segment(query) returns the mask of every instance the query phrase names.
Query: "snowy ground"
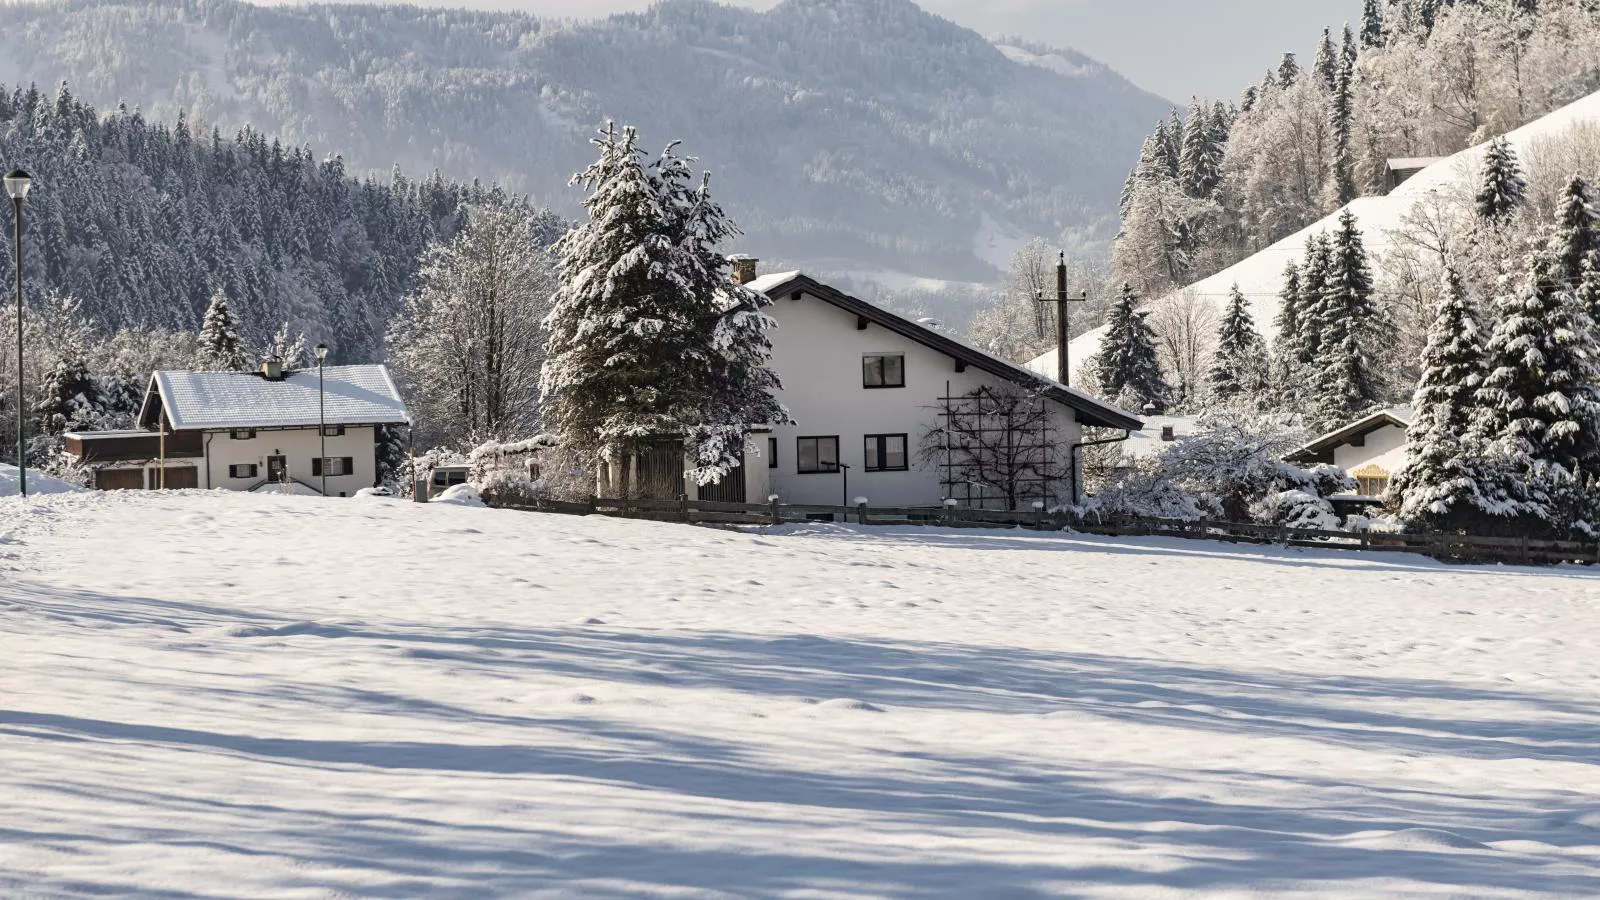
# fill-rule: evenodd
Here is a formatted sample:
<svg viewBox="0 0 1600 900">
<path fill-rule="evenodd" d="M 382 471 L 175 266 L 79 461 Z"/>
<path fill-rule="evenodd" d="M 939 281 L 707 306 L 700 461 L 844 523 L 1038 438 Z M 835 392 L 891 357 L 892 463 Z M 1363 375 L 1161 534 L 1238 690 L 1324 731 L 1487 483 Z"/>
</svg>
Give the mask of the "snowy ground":
<svg viewBox="0 0 1600 900">
<path fill-rule="evenodd" d="M 1453 569 L 1415 560 L 992 532 L 813 528 L 754 534 L 389 501 L 195 494 L 76 494 L 0 502 L 0 896 L 297 897 L 1429 897 L 1596 897 L 1600 886 L 1600 570 Z"/>
</svg>

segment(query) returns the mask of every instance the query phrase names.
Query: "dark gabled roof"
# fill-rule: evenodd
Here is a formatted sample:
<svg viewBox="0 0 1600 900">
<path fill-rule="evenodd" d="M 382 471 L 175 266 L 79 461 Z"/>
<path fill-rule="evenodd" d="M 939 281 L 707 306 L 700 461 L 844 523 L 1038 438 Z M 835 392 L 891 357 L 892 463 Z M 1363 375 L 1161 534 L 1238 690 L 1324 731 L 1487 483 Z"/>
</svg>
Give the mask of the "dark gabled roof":
<svg viewBox="0 0 1600 900">
<path fill-rule="evenodd" d="M 1386 427 L 1397 427 L 1403 430 L 1410 430 L 1412 413 L 1409 407 L 1395 407 L 1372 413 L 1347 425 L 1319 437 L 1288 456 L 1289 461 L 1312 460 L 1356 438 L 1365 436 Z"/>
<path fill-rule="evenodd" d="M 1031 389 L 1041 389 L 1044 396 L 1074 410 L 1083 425 L 1136 431 L 1142 428 L 1142 422 L 1132 414 L 968 344 L 878 306 L 850 296 L 798 272 L 760 278 L 749 286 L 774 298 L 802 292 L 816 297 L 863 319 L 995 376 Z"/>
</svg>

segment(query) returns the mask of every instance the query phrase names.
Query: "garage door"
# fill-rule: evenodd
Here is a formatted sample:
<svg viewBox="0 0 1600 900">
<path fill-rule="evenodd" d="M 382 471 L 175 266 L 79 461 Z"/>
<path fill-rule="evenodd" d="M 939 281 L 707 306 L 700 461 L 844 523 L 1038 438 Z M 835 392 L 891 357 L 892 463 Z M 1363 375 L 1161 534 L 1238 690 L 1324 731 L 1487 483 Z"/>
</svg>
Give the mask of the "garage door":
<svg viewBox="0 0 1600 900">
<path fill-rule="evenodd" d="M 96 472 L 95 484 L 98 489 L 104 491 L 129 490 L 140 490 L 144 488 L 144 471 L 140 469 L 127 469 L 121 470 L 103 469 Z"/>
<path fill-rule="evenodd" d="M 182 468 L 169 468 L 165 470 L 165 488 L 169 490 L 192 489 L 198 488 L 198 469 L 193 467 L 184 467 Z M 152 473 L 154 477 L 158 473 Z"/>
</svg>

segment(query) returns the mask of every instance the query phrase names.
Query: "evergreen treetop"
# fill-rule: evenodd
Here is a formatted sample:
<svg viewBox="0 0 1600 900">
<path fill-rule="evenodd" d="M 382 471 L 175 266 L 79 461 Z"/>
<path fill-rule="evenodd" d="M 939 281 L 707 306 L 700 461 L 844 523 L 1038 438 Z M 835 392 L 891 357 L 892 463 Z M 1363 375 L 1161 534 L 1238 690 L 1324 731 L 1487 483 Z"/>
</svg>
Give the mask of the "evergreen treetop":
<svg viewBox="0 0 1600 900">
<path fill-rule="evenodd" d="M 1265 385 L 1267 369 L 1267 357 L 1265 343 L 1256 329 L 1246 299 L 1236 283 L 1232 288 L 1219 330 L 1217 346 L 1208 378 L 1212 400 L 1225 404 L 1244 398 L 1253 398 L 1260 394 Z"/>
<path fill-rule="evenodd" d="M 219 285 L 214 291 L 205 313 L 198 339 L 197 365 L 203 370 L 214 371 L 247 371 L 252 368 L 252 361 L 240 334 L 239 323 L 233 312 L 225 291 Z"/>
<path fill-rule="evenodd" d="M 1479 191 L 1476 197 L 1476 211 L 1480 220 L 1499 225 L 1511 217 L 1525 202 L 1526 182 L 1515 152 L 1506 137 L 1502 136 L 1493 140 L 1488 147 L 1482 172 Z"/>
<path fill-rule="evenodd" d="M 1146 319 L 1146 313 L 1137 309 L 1137 296 L 1130 284 L 1124 283 L 1119 298 L 1107 312 L 1106 331 L 1099 351 L 1090 363 L 1103 397 L 1138 412 L 1152 407 L 1158 414 L 1166 409 L 1170 401 L 1171 390 L 1161 372 L 1155 336 Z"/>
<path fill-rule="evenodd" d="M 1555 277 L 1567 289 L 1576 290 L 1581 286 L 1587 266 L 1600 261 L 1600 220 L 1592 201 L 1589 182 L 1581 177 L 1574 177 L 1563 193 L 1558 205 L 1556 231 L 1550 248 L 1556 262 Z"/>
</svg>

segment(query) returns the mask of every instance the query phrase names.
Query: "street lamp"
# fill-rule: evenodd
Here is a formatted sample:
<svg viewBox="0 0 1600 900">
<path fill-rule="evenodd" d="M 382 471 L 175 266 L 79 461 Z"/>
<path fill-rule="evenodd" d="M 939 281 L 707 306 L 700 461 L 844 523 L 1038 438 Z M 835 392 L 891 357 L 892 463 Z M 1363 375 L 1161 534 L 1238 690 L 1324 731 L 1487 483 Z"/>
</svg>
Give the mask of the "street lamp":
<svg viewBox="0 0 1600 900">
<path fill-rule="evenodd" d="M 319 465 L 321 473 L 321 492 L 323 496 L 327 497 L 327 474 L 328 460 L 326 452 L 326 443 L 327 429 L 325 419 L 324 365 L 330 348 L 324 344 L 320 344 L 315 347 L 315 352 L 318 363 L 319 381 L 319 427 L 321 446 L 321 459 Z"/>
<path fill-rule="evenodd" d="M 31 176 L 23 170 L 17 169 L 6 174 L 3 179 L 6 192 L 13 201 L 15 214 L 16 321 L 17 341 L 17 367 L 16 378 L 18 443 L 17 454 L 17 463 L 19 471 L 19 488 L 21 496 L 27 497 L 25 424 L 24 417 L 25 396 L 24 387 L 22 232 L 23 226 L 23 203 L 31 187 Z"/>
</svg>

